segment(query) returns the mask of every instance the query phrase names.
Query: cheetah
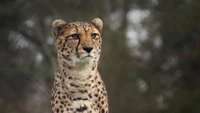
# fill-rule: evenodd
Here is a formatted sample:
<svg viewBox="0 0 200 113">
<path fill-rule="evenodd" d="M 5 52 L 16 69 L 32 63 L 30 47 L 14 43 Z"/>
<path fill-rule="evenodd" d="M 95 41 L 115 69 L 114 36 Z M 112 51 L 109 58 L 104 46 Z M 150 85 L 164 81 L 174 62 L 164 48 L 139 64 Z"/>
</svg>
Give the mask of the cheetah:
<svg viewBox="0 0 200 113">
<path fill-rule="evenodd" d="M 58 20 L 53 21 L 52 26 L 52 31 L 55 38 L 55 45 L 57 49 L 58 61 L 58 66 L 55 73 L 53 86 L 51 93 L 51 104 L 53 113 L 108 113 L 108 101 L 107 92 L 103 81 L 102 80 L 97 68 L 99 59 L 101 53 L 101 49 L 102 41 L 101 34 L 103 23 L 100 18 L 96 18 L 89 22 L 70 22 L 68 23 L 63 20 L 58 19 Z"/>
</svg>

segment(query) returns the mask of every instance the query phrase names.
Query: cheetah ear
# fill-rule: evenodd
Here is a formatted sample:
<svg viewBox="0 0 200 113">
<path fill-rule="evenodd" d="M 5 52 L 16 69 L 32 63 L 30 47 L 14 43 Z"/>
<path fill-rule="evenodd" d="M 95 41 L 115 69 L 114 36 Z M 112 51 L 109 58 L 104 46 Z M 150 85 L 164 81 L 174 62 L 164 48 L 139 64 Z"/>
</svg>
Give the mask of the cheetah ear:
<svg viewBox="0 0 200 113">
<path fill-rule="evenodd" d="M 94 25 L 101 31 L 103 27 L 103 21 L 99 18 L 94 18 L 92 21 L 93 26 Z"/>
<path fill-rule="evenodd" d="M 53 36 L 58 37 L 58 34 L 61 29 L 66 23 L 64 20 L 56 19 L 58 20 L 53 21 L 52 26 L 52 30 Z"/>
</svg>

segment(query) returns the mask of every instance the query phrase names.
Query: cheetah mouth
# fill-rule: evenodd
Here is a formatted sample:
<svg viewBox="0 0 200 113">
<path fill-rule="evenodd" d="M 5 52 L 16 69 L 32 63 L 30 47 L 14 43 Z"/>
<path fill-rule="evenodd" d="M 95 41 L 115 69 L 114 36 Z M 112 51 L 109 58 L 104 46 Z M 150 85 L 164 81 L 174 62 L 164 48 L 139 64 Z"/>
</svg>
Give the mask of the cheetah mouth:
<svg viewBox="0 0 200 113">
<path fill-rule="evenodd" d="M 86 56 L 80 59 L 90 58 L 94 58 L 90 55 L 88 55 Z"/>
<path fill-rule="evenodd" d="M 85 61 L 93 59 L 93 56 L 89 54 L 87 55 L 82 55 L 80 58 L 80 60 L 87 60 Z"/>
</svg>

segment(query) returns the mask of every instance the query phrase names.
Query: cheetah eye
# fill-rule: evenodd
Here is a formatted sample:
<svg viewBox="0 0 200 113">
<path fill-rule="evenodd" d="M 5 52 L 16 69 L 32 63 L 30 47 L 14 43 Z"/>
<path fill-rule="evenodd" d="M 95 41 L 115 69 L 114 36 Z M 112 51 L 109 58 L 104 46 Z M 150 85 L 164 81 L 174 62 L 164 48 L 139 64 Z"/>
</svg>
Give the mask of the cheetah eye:
<svg viewBox="0 0 200 113">
<path fill-rule="evenodd" d="M 93 40 L 94 39 L 99 35 L 95 33 L 94 33 L 91 35 Z"/>
<path fill-rule="evenodd" d="M 72 38 L 76 40 L 79 39 L 79 35 L 78 34 L 74 34 L 70 36 L 72 37 Z"/>
</svg>

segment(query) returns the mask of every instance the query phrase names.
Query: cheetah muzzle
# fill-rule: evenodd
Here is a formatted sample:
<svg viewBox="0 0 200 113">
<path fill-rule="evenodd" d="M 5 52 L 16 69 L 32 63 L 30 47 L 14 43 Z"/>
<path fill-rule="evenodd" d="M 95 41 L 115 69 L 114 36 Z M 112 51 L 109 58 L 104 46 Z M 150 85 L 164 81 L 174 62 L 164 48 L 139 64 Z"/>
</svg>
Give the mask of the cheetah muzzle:
<svg viewBox="0 0 200 113">
<path fill-rule="evenodd" d="M 51 104 L 53 113 L 108 113 L 108 102 L 106 89 L 97 68 L 99 59 L 101 52 L 101 47 L 102 43 L 101 32 L 103 25 L 102 19 L 96 18 L 89 22 L 73 22 L 67 23 L 62 20 L 55 20 L 52 24 L 52 32 L 56 40 L 55 45 L 57 49 L 58 55 L 58 65 L 57 69 L 55 73 L 55 77 L 53 86 L 51 94 Z"/>
</svg>

